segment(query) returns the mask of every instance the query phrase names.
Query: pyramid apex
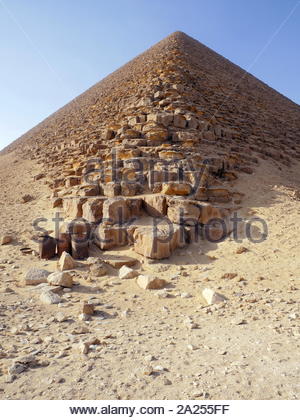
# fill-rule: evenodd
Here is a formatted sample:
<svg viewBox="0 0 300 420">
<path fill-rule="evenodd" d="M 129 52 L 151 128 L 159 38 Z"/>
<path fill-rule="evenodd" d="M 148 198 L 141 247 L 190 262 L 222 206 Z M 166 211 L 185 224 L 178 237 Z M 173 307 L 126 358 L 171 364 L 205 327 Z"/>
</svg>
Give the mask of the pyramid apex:
<svg viewBox="0 0 300 420">
<path fill-rule="evenodd" d="M 179 31 L 175 31 L 173 32 L 168 36 L 171 38 L 177 38 L 179 39 L 182 38 L 180 39 L 185 38 L 189 38 L 189 36 L 185 33 L 181 31 L 177 30 Z"/>
<path fill-rule="evenodd" d="M 186 36 L 188 36 L 185 32 L 178 30 L 176 31 L 174 31 L 171 35 Z"/>
</svg>

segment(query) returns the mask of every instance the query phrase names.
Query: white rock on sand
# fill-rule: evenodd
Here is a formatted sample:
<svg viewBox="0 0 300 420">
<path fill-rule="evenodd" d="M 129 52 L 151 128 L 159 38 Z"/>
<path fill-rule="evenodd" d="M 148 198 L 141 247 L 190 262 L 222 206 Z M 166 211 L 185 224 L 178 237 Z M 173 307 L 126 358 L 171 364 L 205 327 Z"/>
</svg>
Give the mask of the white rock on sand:
<svg viewBox="0 0 300 420">
<path fill-rule="evenodd" d="M 138 276 L 138 272 L 135 270 L 125 265 L 121 267 L 118 274 L 120 279 L 129 279 L 134 278 Z"/>
<path fill-rule="evenodd" d="M 205 300 L 209 305 L 223 302 L 227 300 L 227 299 L 224 295 L 220 294 L 209 288 L 205 288 L 202 292 L 202 295 Z"/>
<path fill-rule="evenodd" d="M 56 294 L 50 291 L 45 291 L 40 295 L 40 299 L 42 303 L 47 304 L 57 304 L 61 302 L 61 298 Z"/>
<path fill-rule="evenodd" d="M 43 283 L 47 283 L 47 279 L 50 274 L 50 272 L 46 270 L 37 268 L 30 268 L 27 272 L 25 276 L 25 285 L 37 285 Z"/>
</svg>

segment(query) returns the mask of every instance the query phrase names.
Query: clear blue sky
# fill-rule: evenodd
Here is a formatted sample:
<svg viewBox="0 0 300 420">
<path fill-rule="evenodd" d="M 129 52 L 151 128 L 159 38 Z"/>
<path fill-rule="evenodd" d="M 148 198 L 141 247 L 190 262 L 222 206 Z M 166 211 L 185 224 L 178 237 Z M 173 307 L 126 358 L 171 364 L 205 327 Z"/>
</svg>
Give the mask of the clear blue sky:
<svg viewBox="0 0 300 420">
<path fill-rule="evenodd" d="M 300 59 L 300 1 L 296 0 L 0 0 L 0 149 L 15 139 L 76 96 L 132 58 L 172 32 L 179 30 L 185 32 L 249 71 L 257 77 L 296 102 L 300 104 L 300 85 L 299 81 Z M 297 4 L 296 10 L 286 19 Z"/>
</svg>

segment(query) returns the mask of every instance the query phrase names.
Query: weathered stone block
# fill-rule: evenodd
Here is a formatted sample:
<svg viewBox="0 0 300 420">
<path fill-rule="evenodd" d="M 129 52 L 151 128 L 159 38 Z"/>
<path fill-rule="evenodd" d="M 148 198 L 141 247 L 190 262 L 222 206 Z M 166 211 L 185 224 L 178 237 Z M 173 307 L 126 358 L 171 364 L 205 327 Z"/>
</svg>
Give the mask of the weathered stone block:
<svg viewBox="0 0 300 420">
<path fill-rule="evenodd" d="M 103 215 L 103 204 L 106 199 L 106 198 L 99 198 L 95 199 L 88 199 L 82 206 L 82 217 L 89 222 L 94 223 L 100 223 L 102 219 Z"/>
<path fill-rule="evenodd" d="M 184 115 L 178 114 L 176 115 L 174 115 L 173 125 L 176 127 L 181 128 L 185 128 L 187 123 L 186 119 L 185 119 Z"/>
<path fill-rule="evenodd" d="M 107 249 L 111 249 L 115 247 L 122 246 L 126 245 L 128 242 L 126 228 L 121 226 L 107 226 L 99 225 L 94 232 L 94 241 L 97 246 L 101 249 L 105 250 Z"/>
<path fill-rule="evenodd" d="M 86 200 L 85 198 L 70 197 L 68 198 L 64 198 L 63 204 L 63 208 L 67 218 L 73 219 L 81 218 L 82 216 L 82 206 Z"/>
<path fill-rule="evenodd" d="M 127 203 L 125 199 L 121 197 L 116 198 L 111 198 L 106 200 L 103 205 L 103 220 L 105 224 L 121 224 L 129 220 L 131 215 L 130 216 L 130 211 Z"/>
<path fill-rule="evenodd" d="M 45 259 L 49 259 L 53 258 L 56 254 L 56 251 L 57 243 L 56 239 L 50 236 L 45 236 L 41 238 L 40 237 L 39 250 L 39 254 L 40 258 Z"/>
<path fill-rule="evenodd" d="M 126 198 L 126 203 L 129 209 L 130 213 L 130 218 L 136 218 L 142 215 L 143 209 L 143 200 L 140 198 L 128 198 L 127 200 Z"/>
<path fill-rule="evenodd" d="M 66 188 L 69 188 L 73 186 L 79 185 L 81 181 L 81 178 L 79 177 L 70 176 L 66 178 L 65 183 Z"/>
<path fill-rule="evenodd" d="M 181 152 L 179 152 L 171 150 L 166 150 L 164 151 L 160 151 L 159 154 L 159 158 L 164 159 L 182 159 L 184 158 L 184 154 Z"/>
<path fill-rule="evenodd" d="M 169 224 L 162 226 L 151 226 L 136 228 L 133 235 L 134 241 L 134 248 L 136 252 L 149 258 L 158 259 L 168 258 L 176 248 L 185 246 L 185 235 L 183 227 L 177 225 Z"/>
<path fill-rule="evenodd" d="M 109 140 L 113 139 L 115 135 L 113 130 L 110 129 L 106 129 L 102 131 L 101 137 L 105 140 Z"/>
<path fill-rule="evenodd" d="M 156 143 L 162 142 L 167 140 L 169 135 L 167 129 L 160 127 L 162 128 L 154 128 L 148 131 L 145 135 L 146 139 L 150 142 Z"/>
<path fill-rule="evenodd" d="M 121 193 L 121 188 L 120 184 L 112 182 L 108 182 L 108 183 L 102 185 L 103 191 L 103 195 L 107 196 L 108 197 L 115 197 L 120 195 Z"/>
<path fill-rule="evenodd" d="M 185 182 L 180 182 L 176 183 L 174 182 L 170 182 L 166 184 L 163 184 L 162 189 L 162 193 L 168 195 L 183 195 L 183 196 L 191 194 L 192 190 L 192 188 L 190 184 Z"/>
<path fill-rule="evenodd" d="M 164 196 L 160 195 L 147 195 L 143 197 L 144 208 L 147 213 L 147 214 L 153 217 L 162 217 L 166 215 L 167 213 L 167 208 L 166 199 Z"/>
<path fill-rule="evenodd" d="M 167 215 L 171 222 L 183 225 L 188 225 L 193 226 L 199 223 L 199 219 L 201 211 L 200 205 L 196 201 L 188 200 L 168 199 L 168 210 Z"/>
<path fill-rule="evenodd" d="M 209 201 L 224 202 L 229 202 L 231 199 L 231 193 L 226 188 L 216 187 L 210 187 L 212 188 L 208 188 L 207 191 Z"/>
<path fill-rule="evenodd" d="M 137 184 L 135 183 L 125 182 L 121 182 L 121 195 L 126 196 L 132 196 L 136 195 L 137 191 Z"/>
<path fill-rule="evenodd" d="M 71 253 L 71 236 L 69 230 L 69 223 L 65 222 L 60 226 L 57 241 L 57 253 L 59 257 L 64 253 L 62 252 Z"/>
<path fill-rule="evenodd" d="M 84 259 L 89 257 L 89 241 L 85 236 L 73 235 L 71 237 L 71 247 L 72 257 L 76 259 Z"/>
</svg>

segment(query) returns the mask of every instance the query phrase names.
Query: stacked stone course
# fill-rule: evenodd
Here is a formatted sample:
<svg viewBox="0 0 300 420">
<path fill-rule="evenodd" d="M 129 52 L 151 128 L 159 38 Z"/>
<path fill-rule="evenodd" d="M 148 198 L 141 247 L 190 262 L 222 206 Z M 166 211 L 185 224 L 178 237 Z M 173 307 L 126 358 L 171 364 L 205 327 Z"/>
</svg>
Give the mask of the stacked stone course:
<svg viewBox="0 0 300 420">
<path fill-rule="evenodd" d="M 244 193 L 235 190 L 234 183 L 240 173 L 252 174 L 257 164 L 268 158 L 281 167 L 290 166 L 300 155 L 299 135 L 300 131 L 300 107 L 252 76 L 197 41 L 180 32 L 176 32 L 107 77 L 28 132 L 9 147 L 8 151 L 14 149 L 44 165 L 45 181 L 53 191 L 53 206 L 63 209 L 66 218 L 71 220 L 82 218 L 88 222 L 92 240 L 102 249 L 131 244 L 137 252 L 151 258 L 167 258 L 176 247 L 182 247 L 195 238 L 195 232 L 209 225 L 215 238 L 220 231 L 216 220 L 223 220 L 227 227 L 230 214 L 241 202 Z M 86 252 L 72 239 L 74 233 L 64 226 L 62 248 L 68 249 L 76 256 L 86 256 Z"/>
</svg>

